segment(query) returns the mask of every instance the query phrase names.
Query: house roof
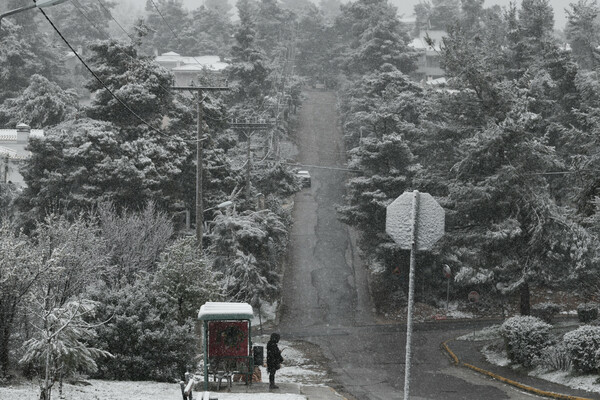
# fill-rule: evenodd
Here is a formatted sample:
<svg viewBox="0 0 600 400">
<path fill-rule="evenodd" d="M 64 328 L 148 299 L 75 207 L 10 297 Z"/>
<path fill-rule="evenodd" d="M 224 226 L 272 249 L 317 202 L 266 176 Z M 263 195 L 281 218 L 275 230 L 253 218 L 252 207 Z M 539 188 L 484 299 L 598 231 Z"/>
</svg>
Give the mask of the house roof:
<svg viewBox="0 0 600 400">
<path fill-rule="evenodd" d="M 7 156 L 12 159 L 26 159 L 30 154 L 30 152 L 25 150 L 27 143 L 17 143 L 17 129 L 0 129 L 0 155 Z M 44 130 L 40 129 L 31 129 L 30 136 L 37 137 L 44 137 Z"/>
<path fill-rule="evenodd" d="M 198 316 L 198 319 L 203 320 L 234 320 L 238 319 L 245 320 L 249 320 L 253 318 L 253 311 L 251 306 L 247 303 L 217 302 L 208 302 L 201 306 Z"/>
<path fill-rule="evenodd" d="M 177 63 L 178 66 L 172 69 L 179 71 L 198 71 L 204 68 L 215 71 L 220 71 L 227 67 L 229 63 L 222 62 L 220 57 L 215 55 L 195 56 L 181 56 L 180 54 L 173 52 L 166 52 L 155 58 L 155 61 L 159 63 Z"/>
<path fill-rule="evenodd" d="M 172 68 L 172 71 L 187 72 L 185 71 L 194 72 L 201 71 L 205 69 L 205 68 L 212 71 L 220 71 L 226 68 L 228 64 L 221 62 L 213 64 L 188 64 Z"/>
<path fill-rule="evenodd" d="M 427 30 L 425 31 L 420 31 L 418 36 L 411 41 L 408 46 L 416 49 L 423 50 L 433 50 L 438 51 L 440 50 L 440 46 L 444 37 L 447 36 L 447 32 L 442 30 Z M 434 46 L 429 46 L 425 40 L 428 35 L 434 42 Z"/>
</svg>

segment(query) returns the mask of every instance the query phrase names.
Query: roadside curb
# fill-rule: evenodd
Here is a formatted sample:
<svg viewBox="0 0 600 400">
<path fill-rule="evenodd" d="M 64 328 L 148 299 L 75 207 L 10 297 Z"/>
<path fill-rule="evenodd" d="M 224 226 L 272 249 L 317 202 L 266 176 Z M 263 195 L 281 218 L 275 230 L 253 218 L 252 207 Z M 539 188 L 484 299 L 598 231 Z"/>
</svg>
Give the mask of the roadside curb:
<svg viewBox="0 0 600 400">
<path fill-rule="evenodd" d="M 592 399 L 567 395 L 563 394 L 546 391 L 535 388 L 510 379 L 501 376 L 473 365 L 461 362 L 455 353 L 448 347 L 448 342 L 455 340 L 456 339 L 449 339 L 442 343 L 441 346 L 451 357 L 455 365 L 465 367 L 477 372 L 488 376 L 492 378 L 508 384 L 530 393 L 542 396 L 556 399 L 573 400 L 592 400 Z"/>
<path fill-rule="evenodd" d="M 349 400 L 344 396 L 342 395 L 333 388 L 329 386 L 328 386 L 331 391 L 337 396 L 343 400 Z"/>
</svg>

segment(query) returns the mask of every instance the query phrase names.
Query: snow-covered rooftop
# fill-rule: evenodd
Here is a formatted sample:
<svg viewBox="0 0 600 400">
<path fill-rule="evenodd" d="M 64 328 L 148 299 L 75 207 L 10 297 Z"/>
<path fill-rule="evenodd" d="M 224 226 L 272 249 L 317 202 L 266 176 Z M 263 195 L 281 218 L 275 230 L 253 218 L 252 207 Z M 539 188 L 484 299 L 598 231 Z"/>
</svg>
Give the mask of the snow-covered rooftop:
<svg viewBox="0 0 600 400">
<path fill-rule="evenodd" d="M 253 315 L 253 308 L 247 303 L 217 302 L 208 302 L 201 306 L 198 316 L 198 319 L 203 320 L 212 320 L 235 319 L 252 319 Z"/>
<path fill-rule="evenodd" d="M 443 37 L 447 36 L 447 32 L 440 30 L 420 31 L 418 37 L 414 38 L 408 45 L 408 46 L 418 50 L 431 50 L 440 51 L 440 46 L 443 40 Z M 428 44 L 425 39 L 428 35 L 432 39 L 434 43 L 433 47 Z"/>
<path fill-rule="evenodd" d="M 7 156 L 12 159 L 24 159 L 31 155 L 29 151 L 25 150 L 26 143 L 19 143 L 17 140 L 18 136 L 17 133 L 17 129 L 0 129 L 0 155 Z M 31 129 L 28 136 L 35 137 L 44 137 L 44 129 Z"/>
<path fill-rule="evenodd" d="M 17 141 L 17 129 L 0 129 L 0 142 L 12 142 Z M 42 129 L 31 129 L 29 135 L 35 137 L 43 137 L 44 135 L 44 130 Z"/>
<path fill-rule="evenodd" d="M 215 63 L 209 64 L 185 64 L 178 67 L 175 67 L 171 70 L 176 71 L 199 71 L 205 68 L 209 70 L 215 71 L 219 71 L 224 69 L 229 65 L 226 63 L 220 61 Z"/>
<path fill-rule="evenodd" d="M 219 71 L 224 69 L 229 65 L 225 62 L 221 61 L 220 57 L 215 55 L 195 56 L 183 56 L 174 52 L 168 52 L 160 55 L 154 59 L 159 63 L 177 63 L 178 66 L 172 69 L 181 70 L 196 70 L 204 68 L 207 68 L 214 71 Z"/>
</svg>

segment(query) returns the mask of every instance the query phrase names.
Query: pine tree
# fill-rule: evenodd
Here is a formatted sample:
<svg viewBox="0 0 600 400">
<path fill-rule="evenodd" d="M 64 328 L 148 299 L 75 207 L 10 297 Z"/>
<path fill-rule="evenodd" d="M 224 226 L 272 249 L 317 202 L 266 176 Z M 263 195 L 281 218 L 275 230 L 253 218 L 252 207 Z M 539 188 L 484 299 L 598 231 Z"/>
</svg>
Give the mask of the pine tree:
<svg viewBox="0 0 600 400">
<path fill-rule="evenodd" d="M 338 66 L 350 76 L 355 75 L 359 76 L 376 70 L 385 64 L 390 64 L 404 73 L 411 72 L 415 67 L 413 57 L 407 47 L 409 39 L 406 29 L 395 16 L 397 11 L 386 0 L 359 0 L 341 7 L 342 13 L 336 20 L 336 30 L 341 40 L 339 44 L 342 48 L 342 53 L 338 61 Z"/>
<path fill-rule="evenodd" d="M 600 41 L 600 24 L 598 20 L 599 9 L 596 1 L 579 0 L 577 3 L 570 3 L 571 8 L 566 10 L 567 14 L 567 24 L 565 29 L 565 33 L 571 47 L 573 55 L 580 67 L 589 70 L 595 69 L 598 64 L 599 58 L 597 48 Z"/>
<path fill-rule="evenodd" d="M 37 129 L 47 129 L 73 117 L 79 107 L 77 98 L 72 91 L 65 91 L 59 87 L 56 83 L 51 82 L 42 76 L 36 74 L 31 76 L 29 84 L 18 97 L 6 100 L 4 103 L 0 104 L 0 126 L 15 126 L 19 123 L 26 123 L 31 127 Z"/>
<path fill-rule="evenodd" d="M 236 42 L 232 47 L 232 63 L 228 69 L 229 82 L 231 82 L 233 98 L 238 103 L 244 100 L 257 101 L 264 96 L 271 86 L 269 79 L 270 69 L 264 51 L 256 45 L 256 34 L 253 11 L 251 4 L 248 0 L 240 0 L 237 4 L 240 21 L 240 25 L 235 35 Z"/>
</svg>

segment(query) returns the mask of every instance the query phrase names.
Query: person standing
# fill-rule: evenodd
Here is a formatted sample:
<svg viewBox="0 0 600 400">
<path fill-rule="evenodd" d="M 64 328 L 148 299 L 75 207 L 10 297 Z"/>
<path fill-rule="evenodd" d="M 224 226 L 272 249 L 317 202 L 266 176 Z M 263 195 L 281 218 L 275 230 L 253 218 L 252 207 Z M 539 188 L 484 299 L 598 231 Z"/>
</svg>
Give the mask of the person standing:
<svg viewBox="0 0 600 400">
<path fill-rule="evenodd" d="M 278 347 L 278 343 L 280 339 L 280 335 L 277 333 L 272 333 L 269 340 L 267 344 L 267 369 L 269 376 L 270 389 L 278 389 L 279 387 L 275 385 L 275 375 L 276 371 L 280 368 L 283 361 L 281 354 L 281 352 Z"/>
</svg>

